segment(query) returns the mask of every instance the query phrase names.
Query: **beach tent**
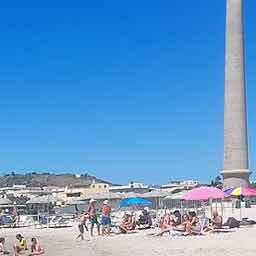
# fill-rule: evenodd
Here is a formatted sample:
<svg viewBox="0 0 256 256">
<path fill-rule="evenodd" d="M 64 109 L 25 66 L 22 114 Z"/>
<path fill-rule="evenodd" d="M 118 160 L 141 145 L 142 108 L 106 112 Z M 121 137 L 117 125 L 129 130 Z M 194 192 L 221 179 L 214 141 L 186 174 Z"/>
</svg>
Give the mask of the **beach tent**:
<svg viewBox="0 0 256 256">
<path fill-rule="evenodd" d="M 151 206 L 152 204 L 152 202 L 143 198 L 137 197 L 133 198 L 129 198 L 123 199 L 120 203 L 120 207 L 125 207 L 136 206 L 134 207 L 139 206 Z"/>
</svg>

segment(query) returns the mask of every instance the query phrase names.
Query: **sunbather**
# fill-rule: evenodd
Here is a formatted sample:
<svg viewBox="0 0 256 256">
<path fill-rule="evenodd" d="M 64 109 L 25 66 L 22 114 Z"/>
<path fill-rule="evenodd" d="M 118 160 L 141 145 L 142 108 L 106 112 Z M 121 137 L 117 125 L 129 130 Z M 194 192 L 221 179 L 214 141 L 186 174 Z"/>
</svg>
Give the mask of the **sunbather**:
<svg viewBox="0 0 256 256">
<path fill-rule="evenodd" d="M 14 254 L 15 256 L 19 256 L 22 255 L 23 252 L 28 250 L 26 239 L 20 234 L 18 234 L 17 236 L 16 234 L 16 239 L 17 239 L 15 244 L 13 248 L 14 248 Z"/>
<path fill-rule="evenodd" d="M 199 234 L 201 231 L 201 225 L 199 219 L 196 214 L 195 212 L 189 212 L 189 222 L 186 226 L 186 233 L 187 235 L 194 234 Z"/>
<path fill-rule="evenodd" d="M 44 251 L 43 249 L 38 242 L 39 241 L 35 238 L 32 238 L 31 243 L 32 241 L 31 250 L 31 254 L 28 255 L 31 256 L 35 256 L 33 255 L 37 256 L 36 255 L 40 256 L 44 255 Z"/>
<path fill-rule="evenodd" d="M 176 217 L 176 215 L 174 215 L 174 213 L 167 212 L 164 217 L 163 220 L 163 222 L 160 227 L 161 229 L 161 231 L 154 236 L 162 236 L 164 234 L 169 232 L 175 228 L 180 224 L 180 218 Z"/>
<path fill-rule="evenodd" d="M 5 250 L 5 245 L 4 247 L 5 243 L 5 238 L 1 237 L 0 240 L 0 256 L 6 255 L 10 253 L 9 252 Z"/>
<path fill-rule="evenodd" d="M 174 230 L 177 231 L 186 232 L 188 224 L 189 226 L 190 224 L 190 222 L 188 214 L 184 214 L 182 217 L 182 221 L 180 225 L 177 225 L 176 229 L 175 227 Z"/>
<path fill-rule="evenodd" d="M 223 219 L 222 216 L 219 215 L 217 211 L 214 211 L 211 219 L 210 220 L 210 221 L 209 225 L 204 229 L 204 232 L 212 232 L 217 229 L 221 228 L 223 223 Z"/>
<path fill-rule="evenodd" d="M 142 215 L 139 216 L 139 220 L 137 221 L 137 225 L 139 226 L 143 226 L 145 228 L 150 228 L 152 225 L 152 219 L 149 212 L 149 210 L 147 207 L 142 211 Z"/>
<path fill-rule="evenodd" d="M 119 227 L 121 232 L 122 233 L 126 234 L 127 233 L 130 231 L 134 230 L 136 227 L 136 223 L 135 216 L 129 212 L 126 212 L 122 223 Z"/>
</svg>

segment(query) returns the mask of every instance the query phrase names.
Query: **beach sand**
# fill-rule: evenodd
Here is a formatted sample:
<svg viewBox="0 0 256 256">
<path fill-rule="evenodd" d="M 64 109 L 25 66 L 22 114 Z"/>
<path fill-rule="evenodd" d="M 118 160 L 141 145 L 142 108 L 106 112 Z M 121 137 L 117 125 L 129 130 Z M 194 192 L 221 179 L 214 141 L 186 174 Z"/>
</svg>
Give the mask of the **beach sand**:
<svg viewBox="0 0 256 256">
<path fill-rule="evenodd" d="M 90 241 L 74 241 L 77 234 L 77 228 L 55 229 L 40 229 L 30 228 L 8 229 L 2 229 L 0 234 L 6 238 L 6 249 L 10 250 L 15 238 L 15 234 L 20 233 L 24 235 L 29 241 L 33 235 L 38 237 L 42 246 L 44 247 L 47 256 L 69 256 L 73 255 L 78 256 L 112 256 L 138 256 L 149 255 L 147 256 L 171 255 L 180 256 L 178 255 L 192 256 L 209 255 L 218 256 L 229 255 L 236 256 L 240 255 L 247 256 L 256 256 L 256 245 L 255 241 L 256 233 L 256 227 L 242 228 L 233 230 L 229 233 L 225 233 L 213 234 L 205 236 L 191 237 L 173 237 L 167 236 L 157 238 L 146 236 L 146 233 L 151 231 L 144 232 L 139 230 L 138 233 L 125 235 L 114 235 L 110 237 L 98 237 L 90 238 Z"/>
</svg>

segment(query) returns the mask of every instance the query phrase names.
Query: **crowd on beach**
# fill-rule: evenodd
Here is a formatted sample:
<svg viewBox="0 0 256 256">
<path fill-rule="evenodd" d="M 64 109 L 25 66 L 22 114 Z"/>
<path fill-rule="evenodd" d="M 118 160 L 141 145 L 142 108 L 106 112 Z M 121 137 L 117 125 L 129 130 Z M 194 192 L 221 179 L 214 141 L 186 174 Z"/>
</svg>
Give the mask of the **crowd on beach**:
<svg viewBox="0 0 256 256">
<path fill-rule="evenodd" d="M 217 211 L 212 211 L 212 218 L 199 217 L 195 211 L 190 211 L 186 213 L 182 213 L 178 210 L 172 211 L 166 209 L 158 221 L 153 221 L 148 207 L 144 208 L 139 216 L 137 216 L 131 211 L 125 211 L 121 222 L 117 224 L 113 225 L 111 219 L 111 212 L 112 210 L 108 200 L 105 200 L 102 205 L 98 213 L 96 206 L 96 200 L 91 199 L 88 209 L 83 213 L 78 216 L 79 222 L 78 226 L 79 232 L 77 238 L 83 240 L 85 231 L 90 231 L 90 235 L 94 236 L 94 227 L 96 227 L 98 235 L 110 235 L 112 227 L 118 228 L 118 233 L 123 234 L 131 233 L 137 229 L 145 229 L 158 228 L 156 232 L 152 235 L 161 236 L 166 233 L 170 233 L 175 232 L 176 234 L 189 235 L 205 234 L 213 232 L 218 229 L 222 228 L 223 220 L 222 216 L 219 215 Z M 102 218 L 100 222 L 98 218 L 99 212 Z M 90 223 L 90 228 L 88 228 L 87 223 Z"/>
<path fill-rule="evenodd" d="M 17 234 L 16 237 L 16 241 L 14 245 L 13 246 L 13 255 L 16 256 L 22 256 L 26 255 L 31 256 L 40 256 L 44 255 L 44 250 L 40 245 L 37 239 L 33 237 L 31 240 L 31 243 L 30 250 L 27 243 L 27 240 L 21 234 Z M 6 238 L 2 237 L 0 239 L 0 256 L 4 255 L 8 255 L 11 254 L 11 251 L 6 250 L 5 247 L 5 239 Z"/>
</svg>

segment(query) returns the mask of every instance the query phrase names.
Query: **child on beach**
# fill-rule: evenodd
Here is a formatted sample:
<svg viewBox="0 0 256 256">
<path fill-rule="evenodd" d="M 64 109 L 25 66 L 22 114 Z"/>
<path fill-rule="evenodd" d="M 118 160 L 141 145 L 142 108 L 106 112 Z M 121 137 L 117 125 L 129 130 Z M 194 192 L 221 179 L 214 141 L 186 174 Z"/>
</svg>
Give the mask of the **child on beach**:
<svg viewBox="0 0 256 256">
<path fill-rule="evenodd" d="M 89 219 L 89 215 L 86 213 L 85 213 L 81 215 L 79 219 L 78 230 L 79 228 L 79 234 L 76 239 L 82 238 L 80 239 L 83 240 L 84 240 L 84 230 L 85 228 L 87 232 L 88 230 L 88 229 L 86 225 L 86 221 Z"/>
</svg>

